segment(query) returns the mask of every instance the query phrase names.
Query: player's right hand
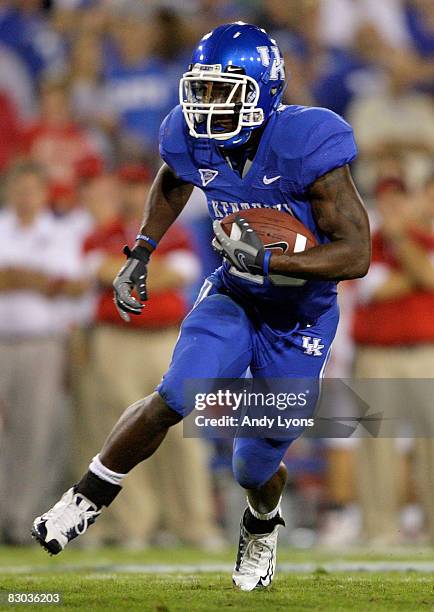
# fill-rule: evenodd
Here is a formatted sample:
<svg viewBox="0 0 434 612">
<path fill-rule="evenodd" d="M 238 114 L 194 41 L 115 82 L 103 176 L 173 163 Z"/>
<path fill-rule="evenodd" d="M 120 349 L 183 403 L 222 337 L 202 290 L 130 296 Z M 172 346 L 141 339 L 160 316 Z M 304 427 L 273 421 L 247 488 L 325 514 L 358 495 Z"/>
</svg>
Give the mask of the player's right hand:
<svg viewBox="0 0 434 612">
<path fill-rule="evenodd" d="M 128 323 L 131 320 L 129 314 L 140 315 L 144 307 L 143 303 L 148 299 L 146 287 L 147 267 L 151 253 L 144 247 L 137 246 L 130 250 L 128 246 L 124 246 L 123 252 L 127 257 L 127 261 L 118 274 L 113 282 L 114 294 L 114 301 L 121 318 Z M 133 289 L 135 289 L 141 301 L 139 301 L 132 296 Z"/>
</svg>

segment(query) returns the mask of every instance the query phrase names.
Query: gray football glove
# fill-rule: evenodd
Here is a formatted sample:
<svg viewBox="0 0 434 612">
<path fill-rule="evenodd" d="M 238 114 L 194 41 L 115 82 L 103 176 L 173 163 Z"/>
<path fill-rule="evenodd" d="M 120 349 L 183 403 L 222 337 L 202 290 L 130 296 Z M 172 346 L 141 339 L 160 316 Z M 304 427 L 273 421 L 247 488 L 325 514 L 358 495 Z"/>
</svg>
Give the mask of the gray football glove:
<svg viewBox="0 0 434 612">
<path fill-rule="evenodd" d="M 146 289 L 147 267 L 150 256 L 149 250 L 144 247 L 136 246 L 132 251 L 126 245 L 122 251 L 127 257 L 127 261 L 118 274 L 113 282 L 114 294 L 114 301 L 121 317 L 124 321 L 129 322 L 130 318 L 129 314 L 140 315 L 144 307 L 143 303 L 148 299 Z M 134 288 L 140 297 L 141 303 L 131 295 Z"/>
<path fill-rule="evenodd" d="M 247 220 L 240 215 L 236 216 L 234 221 L 239 231 L 239 239 L 231 238 L 226 234 L 219 221 L 215 220 L 213 226 L 215 237 L 212 243 L 215 250 L 227 259 L 235 268 L 241 272 L 265 276 L 268 274 L 268 267 L 271 251 L 266 251 L 262 242 L 256 233 L 251 227 Z"/>
</svg>

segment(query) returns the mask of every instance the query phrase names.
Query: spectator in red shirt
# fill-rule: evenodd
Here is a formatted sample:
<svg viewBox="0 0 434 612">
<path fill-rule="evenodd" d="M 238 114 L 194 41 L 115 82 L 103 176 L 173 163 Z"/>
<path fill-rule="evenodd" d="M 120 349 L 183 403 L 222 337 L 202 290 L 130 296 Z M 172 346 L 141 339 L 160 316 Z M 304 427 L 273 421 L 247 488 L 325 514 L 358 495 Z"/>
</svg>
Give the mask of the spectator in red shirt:
<svg viewBox="0 0 434 612">
<path fill-rule="evenodd" d="M 120 184 L 117 175 L 106 170 L 103 163 L 98 157 L 93 156 L 83 160 L 76 166 L 77 184 L 77 202 L 80 208 L 86 211 L 93 221 L 93 226 L 92 231 L 107 225 L 119 217 Z M 88 236 L 91 230 L 89 230 L 86 237 Z"/>
<path fill-rule="evenodd" d="M 405 186 L 399 178 L 381 180 L 377 190 L 377 207 L 381 217 L 381 225 L 378 231 L 374 233 L 372 241 L 372 262 L 370 271 L 366 279 L 358 282 L 361 300 L 356 311 L 354 329 L 354 336 L 357 343 L 364 346 L 384 347 L 434 343 L 434 319 L 431 315 L 434 311 L 434 235 L 428 207 L 423 205 L 424 195 L 419 193 L 412 196 L 406 192 Z"/>
<path fill-rule="evenodd" d="M 377 189 L 377 202 L 381 220 L 380 228 L 373 236 L 373 248 L 371 269 L 365 279 L 357 282 L 359 301 L 355 309 L 353 334 L 356 345 L 355 375 L 360 378 L 409 379 L 432 378 L 434 370 L 434 237 L 433 229 L 434 207 L 430 199 L 432 195 L 432 180 L 422 193 L 409 194 L 401 179 L 394 178 L 381 181 Z M 402 487 L 399 468 L 402 458 L 395 438 L 381 436 L 381 431 L 379 439 L 361 439 L 359 449 L 359 487 L 366 535 L 371 541 L 384 545 L 398 543 L 400 534 L 399 521 Z M 422 423 L 429 437 L 432 426 L 432 399 L 427 397 L 417 380 L 409 381 L 405 384 L 385 386 L 381 405 L 374 408 L 384 411 L 386 417 L 411 415 L 419 427 L 419 437 Z M 424 438 L 414 439 L 415 477 L 419 500 L 424 510 L 426 531 L 432 542 L 434 536 L 434 497 L 432 493 L 434 468 L 434 443 L 432 437 Z M 403 433 L 399 422 L 395 429 L 396 438 Z"/>
<path fill-rule="evenodd" d="M 104 252 L 98 272 L 98 280 L 102 287 L 96 316 L 98 321 L 118 326 L 126 325 L 119 316 L 113 301 L 112 282 L 118 268 L 123 263 L 122 246 L 135 239 L 137 231 L 137 223 L 141 218 L 144 204 L 150 184 L 150 171 L 145 167 L 130 165 L 122 168 L 119 173 L 122 184 L 122 210 L 118 218 L 89 236 L 85 242 L 84 248 L 85 252 Z M 155 255 L 155 263 L 150 267 L 148 280 L 152 298 L 144 311 L 143 316 L 134 318 L 127 327 L 152 328 L 162 328 L 180 324 L 186 312 L 186 305 L 182 290 L 188 283 L 195 280 L 200 270 L 196 255 L 192 251 L 188 236 L 182 226 L 175 226 L 168 232 L 160 243 Z"/>
<path fill-rule="evenodd" d="M 125 401 L 133 403 L 146 391 L 152 394 L 169 363 L 181 322 L 187 309 L 182 290 L 195 279 L 200 269 L 198 259 L 191 249 L 188 236 L 181 226 L 173 226 L 159 245 L 149 269 L 148 281 L 152 296 L 141 317 L 136 317 L 128 327 L 120 317 L 113 302 L 112 281 L 124 259 L 121 247 L 135 239 L 136 230 L 142 215 L 144 202 L 150 187 L 151 174 L 148 168 L 139 166 L 127 166 L 120 169 L 121 191 L 121 210 L 118 218 L 99 228 L 86 239 L 84 249 L 90 264 L 94 268 L 98 285 L 98 301 L 90 344 L 90 361 L 87 369 L 86 400 L 83 412 L 78 420 L 82 428 L 78 437 L 86 450 L 90 447 L 97 449 L 109 432 L 108 427 Z M 202 440 L 183 438 L 181 425 L 168 434 L 163 451 L 128 480 L 124 497 L 112 506 L 112 521 L 94 530 L 96 538 L 144 546 L 159 527 L 168 529 L 172 534 L 193 544 L 208 547 L 220 542 L 213 515 L 211 490 Z M 190 518 L 187 527 L 183 518 L 186 514 Z"/>
<path fill-rule="evenodd" d="M 76 179 L 76 168 L 78 163 L 91 155 L 96 155 L 95 147 L 88 133 L 75 123 L 71 116 L 68 94 L 68 87 L 66 82 L 58 80 L 42 83 L 40 100 L 41 108 L 39 118 L 24 131 L 22 138 L 22 147 L 24 153 L 44 167 L 54 190 L 74 187 Z"/>
<path fill-rule="evenodd" d="M 18 119 L 17 113 L 14 104 L 8 95 L 4 92 L 0 90 L 0 173 L 4 170 L 12 159 L 16 152 L 19 132 Z"/>
</svg>

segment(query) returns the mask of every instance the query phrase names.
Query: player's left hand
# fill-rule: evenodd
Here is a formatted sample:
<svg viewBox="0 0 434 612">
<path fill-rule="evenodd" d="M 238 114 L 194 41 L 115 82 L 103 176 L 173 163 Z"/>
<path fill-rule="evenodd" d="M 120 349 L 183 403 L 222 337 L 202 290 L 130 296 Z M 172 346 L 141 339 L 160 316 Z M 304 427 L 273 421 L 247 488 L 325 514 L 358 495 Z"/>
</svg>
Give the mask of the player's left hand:
<svg viewBox="0 0 434 612">
<path fill-rule="evenodd" d="M 271 255 L 271 251 L 266 251 L 259 237 L 247 221 L 241 215 L 237 215 L 234 222 L 238 229 L 239 239 L 228 237 L 218 220 L 213 221 L 213 228 L 215 235 L 212 243 L 215 250 L 228 260 L 237 270 L 255 275 L 268 275 L 268 270 L 269 260 Z"/>
</svg>

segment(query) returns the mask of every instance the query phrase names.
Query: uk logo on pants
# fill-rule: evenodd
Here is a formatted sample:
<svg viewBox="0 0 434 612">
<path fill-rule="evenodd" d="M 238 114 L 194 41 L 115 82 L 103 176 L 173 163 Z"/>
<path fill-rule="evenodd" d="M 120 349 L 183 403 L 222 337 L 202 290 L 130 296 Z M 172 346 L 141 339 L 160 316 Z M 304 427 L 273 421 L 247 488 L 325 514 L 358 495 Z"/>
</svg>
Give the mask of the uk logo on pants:
<svg viewBox="0 0 434 612">
<path fill-rule="evenodd" d="M 302 341 L 302 345 L 305 350 L 304 351 L 305 354 L 316 356 L 322 356 L 322 350 L 324 346 L 321 342 L 321 338 L 314 338 L 306 336 L 303 336 Z"/>
</svg>

